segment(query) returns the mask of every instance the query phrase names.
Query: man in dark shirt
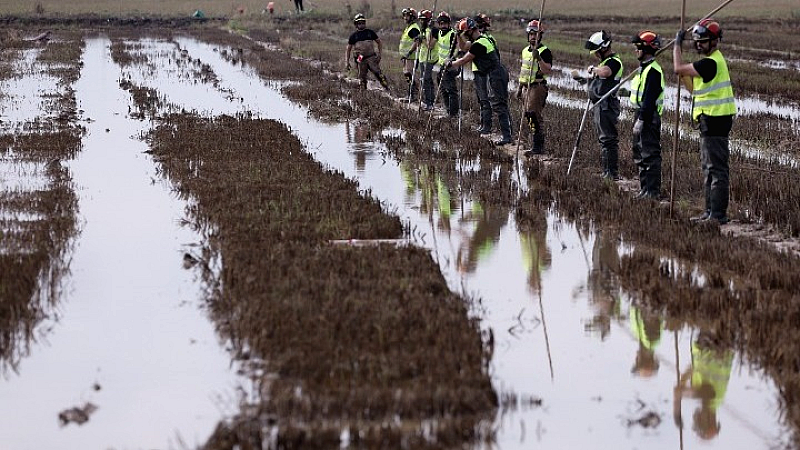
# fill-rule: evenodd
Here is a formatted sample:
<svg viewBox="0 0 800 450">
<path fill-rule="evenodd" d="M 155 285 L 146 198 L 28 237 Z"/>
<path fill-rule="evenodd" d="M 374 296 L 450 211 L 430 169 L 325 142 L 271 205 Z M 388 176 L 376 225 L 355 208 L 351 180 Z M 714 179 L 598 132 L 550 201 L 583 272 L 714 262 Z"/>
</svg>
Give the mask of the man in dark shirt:
<svg viewBox="0 0 800 450">
<path fill-rule="evenodd" d="M 705 190 L 705 212 L 692 220 L 704 221 L 713 220 L 722 225 L 728 223 L 727 211 L 729 199 L 729 135 L 737 109 L 735 104 L 727 62 L 717 47 L 722 37 L 722 30 L 718 22 L 709 18 L 701 21 L 692 28 L 692 38 L 696 50 L 703 58 L 693 63 L 684 63 L 681 46 L 685 36 L 685 30 L 679 30 L 676 39 L 676 44 L 673 50 L 673 68 L 693 95 L 692 119 L 699 124 L 701 162 L 704 174 Z"/>
<path fill-rule="evenodd" d="M 589 97 L 592 102 L 596 102 L 612 89 L 618 85 L 622 77 L 623 69 L 622 63 L 619 57 L 611 48 L 612 39 L 606 32 L 602 30 L 591 35 L 585 44 L 585 48 L 601 62 L 596 66 L 590 66 L 588 70 L 590 79 L 588 85 Z M 615 93 L 593 108 L 593 119 L 599 142 L 601 146 L 601 162 L 603 170 L 602 177 L 612 180 L 618 180 L 618 136 L 617 125 L 620 112 L 620 102 Z"/>
<path fill-rule="evenodd" d="M 362 88 L 366 90 L 367 82 L 367 72 L 371 71 L 384 89 L 389 90 L 388 82 L 379 65 L 381 59 L 382 49 L 382 42 L 373 30 L 366 28 L 366 19 L 364 15 L 359 13 L 354 18 L 354 24 L 358 30 L 349 37 L 346 52 L 346 67 L 348 71 L 351 69 L 351 56 L 352 54 L 358 67 L 358 75 Z"/>
<path fill-rule="evenodd" d="M 661 47 L 661 39 L 654 31 L 644 30 L 633 37 L 634 51 L 640 63 L 640 69 L 631 82 L 630 102 L 637 110 L 634 117 L 634 125 L 632 135 L 632 149 L 633 159 L 639 169 L 640 190 L 636 198 L 658 199 L 660 195 L 661 181 L 661 164 L 662 160 L 660 140 L 661 132 L 661 114 L 663 110 L 664 87 L 665 83 L 662 68 L 655 59 L 655 54 Z"/>
<path fill-rule="evenodd" d="M 493 94 L 490 98 L 492 112 L 496 113 L 502 134 L 502 138 L 494 143 L 498 145 L 503 145 L 511 143 L 511 120 L 508 105 L 508 86 L 509 78 L 507 70 L 500 60 L 499 51 L 494 42 L 482 33 L 474 19 L 470 18 L 463 18 L 458 24 L 456 28 L 466 40 L 470 42 L 467 53 L 462 57 L 449 63 L 446 68 L 458 68 L 468 64 L 474 64 L 474 73 L 486 76 Z M 476 90 L 480 87 L 476 80 Z"/>
</svg>

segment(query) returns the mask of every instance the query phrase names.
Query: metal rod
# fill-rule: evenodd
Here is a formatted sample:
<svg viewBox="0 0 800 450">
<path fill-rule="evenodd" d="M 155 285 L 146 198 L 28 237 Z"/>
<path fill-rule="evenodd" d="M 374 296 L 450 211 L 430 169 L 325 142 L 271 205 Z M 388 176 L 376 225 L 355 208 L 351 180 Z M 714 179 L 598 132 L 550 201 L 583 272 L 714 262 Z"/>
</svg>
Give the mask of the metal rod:
<svg viewBox="0 0 800 450">
<path fill-rule="evenodd" d="M 577 151 L 580 141 L 586 119 L 588 113 L 592 106 L 592 102 L 591 99 L 588 99 L 579 127 L 571 157 L 568 165 L 567 176 L 570 173 Z"/>
</svg>

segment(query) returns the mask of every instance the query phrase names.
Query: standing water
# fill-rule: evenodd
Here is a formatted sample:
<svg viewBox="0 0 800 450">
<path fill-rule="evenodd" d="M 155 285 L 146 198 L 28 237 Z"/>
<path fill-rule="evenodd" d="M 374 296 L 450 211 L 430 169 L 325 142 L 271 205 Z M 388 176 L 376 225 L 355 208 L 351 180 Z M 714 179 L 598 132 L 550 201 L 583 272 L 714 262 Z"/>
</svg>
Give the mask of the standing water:
<svg viewBox="0 0 800 450">
<path fill-rule="evenodd" d="M 58 317 L 45 341 L 35 346 L 14 372 L 0 382 L 0 435 L 5 449 L 73 449 L 194 447 L 204 443 L 224 414 L 233 412 L 236 385 L 240 382 L 231 369 L 229 358 L 199 304 L 200 286 L 181 265 L 184 248 L 200 239 L 179 225 L 185 203 L 173 197 L 168 186 L 161 181 L 139 135 L 150 126 L 126 117 L 130 96 L 118 87 L 119 69 L 110 59 L 108 39 L 88 40 L 80 78 L 74 87 L 87 131 L 79 156 L 68 164 L 78 194 L 81 230 L 72 255 L 68 285 L 58 304 Z M 83 408 L 89 403 L 98 407 L 84 424 L 59 425 L 59 413 L 74 407 Z"/>
</svg>

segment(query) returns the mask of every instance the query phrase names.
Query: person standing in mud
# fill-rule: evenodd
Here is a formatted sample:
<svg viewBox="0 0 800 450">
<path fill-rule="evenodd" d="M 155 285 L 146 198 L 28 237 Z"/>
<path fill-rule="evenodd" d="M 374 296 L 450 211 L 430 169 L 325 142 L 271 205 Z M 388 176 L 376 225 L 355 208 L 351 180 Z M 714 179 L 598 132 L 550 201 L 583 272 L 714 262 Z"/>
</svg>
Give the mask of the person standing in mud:
<svg viewBox="0 0 800 450">
<path fill-rule="evenodd" d="M 585 43 L 585 49 L 599 60 L 599 64 L 588 67 L 589 82 L 587 87 L 590 100 L 595 103 L 613 88 L 619 84 L 623 74 L 623 65 L 621 60 L 611 48 L 612 39 L 606 32 L 602 30 L 591 35 Z M 602 176 L 607 179 L 618 180 L 618 159 L 619 145 L 617 125 L 620 112 L 620 102 L 615 93 L 593 108 L 593 122 L 598 135 L 598 140 L 601 146 L 601 163 L 603 171 Z"/>
<path fill-rule="evenodd" d="M 294 4 L 296 9 L 296 11 L 298 14 L 303 12 L 304 10 L 303 4 L 303 0 L 294 0 Z"/>
<path fill-rule="evenodd" d="M 694 63 L 684 63 L 682 52 L 682 44 L 685 37 L 685 30 L 679 30 L 676 36 L 676 44 L 673 50 L 673 61 L 675 73 L 680 76 L 687 89 L 692 92 L 693 101 L 692 110 L 692 120 L 698 123 L 700 132 L 700 153 L 704 179 L 705 209 L 701 215 L 691 220 L 704 221 L 713 220 L 720 224 L 728 223 L 727 211 L 729 200 L 729 134 L 733 124 L 733 118 L 737 111 L 727 63 L 718 46 L 722 36 L 722 30 L 718 22 L 712 19 L 705 19 L 693 26 L 691 34 L 695 49 L 703 57 Z"/>
<path fill-rule="evenodd" d="M 360 13 L 355 15 L 353 21 L 357 31 L 352 34 L 349 38 L 346 50 L 346 67 L 348 71 L 351 69 L 351 54 L 353 56 L 358 68 L 358 75 L 362 89 L 366 89 L 367 85 L 367 72 L 372 72 L 384 89 L 389 90 L 388 80 L 381 70 L 379 64 L 381 59 L 382 49 L 382 44 L 380 39 L 373 30 L 366 28 L 366 19 L 364 15 Z"/>
<path fill-rule="evenodd" d="M 432 36 L 435 31 L 432 27 L 432 22 L 433 13 L 429 10 L 422 10 L 419 14 L 419 25 L 421 29 L 421 36 L 422 41 L 418 44 L 420 50 L 419 54 L 420 76 L 422 83 L 424 110 L 429 111 L 433 109 L 435 90 L 433 78 L 433 70 L 434 66 L 438 61 L 438 55 L 437 48 L 433 45 Z"/>
<path fill-rule="evenodd" d="M 487 75 L 478 70 L 477 66 L 473 63 L 471 66 L 473 73 L 473 80 L 477 99 L 479 106 L 479 113 L 480 123 L 476 131 L 481 135 L 489 135 L 492 131 L 492 105 L 491 98 L 492 94 Z M 489 16 L 483 13 L 479 13 L 473 19 L 477 25 L 482 35 L 497 49 L 497 44 L 490 32 L 491 24 L 491 20 Z M 459 33 L 459 48 L 464 52 L 468 51 L 471 45 L 471 41 L 465 39 L 463 34 Z M 499 59 L 499 48 L 496 53 Z"/>
<path fill-rule="evenodd" d="M 451 19 L 448 13 L 441 11 L 436 20 L 438 28 L 431 33 L 431 40 L 430 47 L 436 49 L 440 71 L 438 75 L 443 102 L 449 117 L 454 118 L 458 116 L 460 107 L 457 82 L 457 78 L 460 73 L 460 69 L 448 69 L 445 67 L 448 59 L 454 57 L 457 44 L 456 32 L 451 27 Z"/>
<path fill-rule="evenodd" d="M 398 49 L 403 67 L 403 75 L 408 85 L 407 94 L 402 98 L 407 98 L 412 101 L 416 100 L 418 89 L 414 82 L 414 74 L 417 69 L 417 49 L 419 46 L 422 38 L 420 28 L 417 22 L 417 11 L 413 8 L 404 8 L 402 11 L 402 17 L 406 25 L 401 35 Z"/>
<path fill-rule="evenodd" d="M 640 63 L 640 68 L 631 81 L 630 101 L 637 109 L 635 113 L 632 134 L 632 151 L 633 159 L 639 170 L 640 190 L 636 198 L 656 199 L 660 198 L 661 180 L 661 115 L 663 111 L 663 104 L 665 80 L 661 66 L 655 59 L 655 54 L 661 47 L 661 39 L 655 32 L 645 29 L 632 38 L 636 56 Z"/>
<path fill-rule="evenodd" d="M 529 22 L 526 29 L 529 45 L 522 50 L 519 84 L 516 94 L 516 98 L 524 102 L 524 115 L 529 127 L 532 138 L 532 144 L 529 150 L 525 152 L 526 156 L 544 153 L 545 138 L 543 129 L 544 125 L 542 113 L 548 94 L 546 75 L 551 72 L 553 59 L 551 50 L 540 42 L 544 31 L 541 21 L 533 19 Z"/>
<path fill-rule="evenodd" d="M 483 34 L 474 19 L 468 17 L 460 20 L 456 28 L 467 44 L 468 49 L 465 55 L 447 64 L 446 68 L 459 68 L 467 64 L 473 64 L 473 73 L 476 77 L 475 82 L 476 92 L 483 91 L 478 94 L 479 100 L 484 93 L 488 98 L 488 87 L 494 93 L 490 99 L 491 108 L 487 117 L 482 109 L 480 134 L 491 132 L 491 112 L 494 111 L 497 115 L 502 135 L 501 140 L 495 141 L 495 145 L 503 145 L 511 143 L 511 119 L 508 104 L 508 86 L 509 76 L 507 70 L 500 60 L 499 51 L 493 40 Z M 488 80 L 488 85 L 481 81 L 481 76 Z"/>
</svg>

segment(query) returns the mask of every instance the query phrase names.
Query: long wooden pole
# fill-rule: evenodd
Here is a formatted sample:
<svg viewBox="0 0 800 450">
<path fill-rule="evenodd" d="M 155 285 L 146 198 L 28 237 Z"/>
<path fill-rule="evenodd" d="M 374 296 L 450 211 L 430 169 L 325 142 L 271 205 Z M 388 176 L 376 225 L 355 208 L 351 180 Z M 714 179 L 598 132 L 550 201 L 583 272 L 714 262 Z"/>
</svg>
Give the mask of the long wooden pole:
<svg viewBox="0 0 800 450">
<path fill-rule="evenodd" d="M 669 214 L 671 218 L 673 215 L 674 198 L 675 186 L 675 174 L 677 153 L 679 148 L 680 138 L 680 119 L 681 111 L 680 107 L 681 99 L 681 76 L 678 74 L 677 79 L 675 107 L 675 119 L 673 133 L 674 133 L 673 146 L 671 158 L 670 191 L 670 201 Z M 681 30 L 685 29 L 685 16 L 686 0 L 682 0 L 680 20 L 680 28 Z"/>
<path fill-rule="evenodd" d="M 522 132 L 525 118 L 524 113 L 530 97 L 531 86 L 530 82 L 520 109 L 520 121 L 516 151 L 516 158 L 519 159 L 519 153 L 521 144 Z M 542 0 L 538 21 L 538 29 L 532 52 L 538 49 L 541 40 L 542 30 L 543 32 L 542 25 L 543 13 L 546 0 Z M 534 75 L 533 70 L 534 62 L 533 53 L 532 55 L 528 76 L 529 81 Z M 526 32 L 526 38 L 527 36 L 527 30 Z"/>
</svg>

